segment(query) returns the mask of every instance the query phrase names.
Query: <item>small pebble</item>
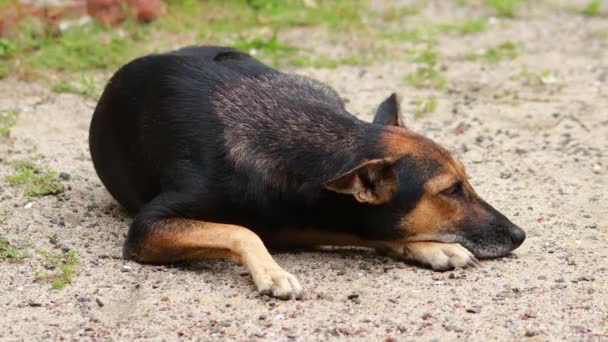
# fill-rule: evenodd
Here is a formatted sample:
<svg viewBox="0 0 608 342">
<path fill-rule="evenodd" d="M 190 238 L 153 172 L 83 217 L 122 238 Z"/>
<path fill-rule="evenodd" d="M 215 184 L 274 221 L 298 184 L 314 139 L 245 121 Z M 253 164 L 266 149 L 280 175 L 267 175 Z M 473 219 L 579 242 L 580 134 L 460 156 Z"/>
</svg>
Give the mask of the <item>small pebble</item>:
<svg viewBox="0 0 608 342">
<path fill-rule="evenodd" d="M 33 300 L 29 300 L 27 304 L 29 305 L 27 306 L 34 307 L 41 307 L 42 305 L 41 303 Z"/>
<path fill-rule="evenodd" d="M 473 306 L 466 309 L 467 314 L 468 313 L 475 313 L 475 314 L 480 312 L 481 307 L 477 306 Z"/>
<path fill-rule="evenodd" d="M 527 337 L 531 337 L 539 335 L 540 333 L 539 331 L 531 330 L 533 329 L 528 329 L 527 331 L 526 329 L 525 336 Z"/>
<path fill-rule="evenodd" d="M 97 296 L 95 300 L 99 307 L 103 307 L 105 304 L 102 300 L 102 299 L 98 297 Z"/>
</svg>

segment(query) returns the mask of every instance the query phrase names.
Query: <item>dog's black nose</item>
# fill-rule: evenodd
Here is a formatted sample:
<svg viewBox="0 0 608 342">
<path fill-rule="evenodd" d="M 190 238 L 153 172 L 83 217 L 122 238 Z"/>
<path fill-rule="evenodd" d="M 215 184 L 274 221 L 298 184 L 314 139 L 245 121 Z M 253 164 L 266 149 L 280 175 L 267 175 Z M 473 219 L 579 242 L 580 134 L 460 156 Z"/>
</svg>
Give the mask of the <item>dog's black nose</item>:
<svg viewBox="0 0 608 342">
<path fill-rule="evenodd" d="M 509 232 L 510 236 L 515 248 L 519 247 L 524 241 L 526 237 L 526 235 L 525 231 L 517 226 L 513 225 L 509 228 Z"/>
</svg>

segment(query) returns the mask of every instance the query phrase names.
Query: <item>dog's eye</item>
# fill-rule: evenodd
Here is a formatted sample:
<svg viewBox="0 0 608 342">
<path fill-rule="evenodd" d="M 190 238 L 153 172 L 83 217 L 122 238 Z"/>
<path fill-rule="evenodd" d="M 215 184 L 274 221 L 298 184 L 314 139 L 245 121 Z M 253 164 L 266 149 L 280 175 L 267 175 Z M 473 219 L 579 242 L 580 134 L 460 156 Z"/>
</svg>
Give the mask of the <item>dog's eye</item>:
<svg viewBox="0 0 608 342">
<path fill-rule="evenodd" d="M 462 196 L 463 193 L 462 182 L 458 182 L 446 189 L 441 192 L 444 195 L 450 197 L 458 197 Z"/>
</svg>

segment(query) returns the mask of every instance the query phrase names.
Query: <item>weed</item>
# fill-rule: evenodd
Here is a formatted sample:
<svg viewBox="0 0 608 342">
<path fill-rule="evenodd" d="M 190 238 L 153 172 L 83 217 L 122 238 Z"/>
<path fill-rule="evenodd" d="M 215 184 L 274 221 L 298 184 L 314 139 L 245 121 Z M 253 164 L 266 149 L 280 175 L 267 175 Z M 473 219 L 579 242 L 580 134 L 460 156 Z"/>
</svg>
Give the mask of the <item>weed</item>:
<svg viewBox="0 0 608 342">
<path fill-rule="evenodd" d="M 18 119 L 19 112 L 15 111 L 1 112 L 0 110 L 0 136 L 9 136 L 12 128 L 17 122 L 17 117 Z"/>
<path fill-rule="evenodd" d="M 4 238 L 0 237 L 0 261 L 7 261 L 5 260 L 16 261 L 24 258 L 28 256 L 22 249 L 22 247 L 17 247 L 11 244 Z"/>
<path fill-rule="evenodd" d="M 472 61 L 478 60 L 493 64 L 506 59 L 511 60 L 516 58 L 520 55 L 517 47 L 514 43 L 507 41 L 495 47 L 489 48 L 479 53 L 470 53 L 465 56 L 465 59 Z"/>
<path fill-rule="evenodd" d="M 511 18 L 515 17 L 517 7 L 527 0 L 486 0 L 486 5 L 494 10 L 498 16 Z"/>
<path fill-rule="evenodd" d="M 418 14 L 420 11 L 420 7 L 415 5 L 410 6 L 396 7 L 391 7 L 383 11 L 384 12 L 379 13 L 379 17 L 382 21 L 389 22 L 395 21 L 400 19 L 406 16 L 410 16 Z"/>
<path fill-rule="evenodd" d="M 457 30 L 462 34 L 471 34 L 481 32 L 485 30 L 487 21 L 485 18 L 476 18 L 472 19 L 469 19 L 465 21 L 458 25 L 457 26 Z"/>
<path fill-rule="evenodd" d="M 598 16 L 600 13 L 601 5 L 602 1 L 600 0 L 591 0 L 580 12 L 581 14 L 587 16 Z"/>
<path fill-rule="evenodd" d="M 78 83 L 72 83 L 65 80 L 60 80 L 51 87 L 52 91 L 59 93 L 70 93 L 84 96 L 88 98 L 95 99 L 99 98 L 100 90 L 94 78 L 95 77 L 82 75 L 78 80 Z"/>
<path fill-rule="evenodd" d="M 525 67 L 523 67 L 519 74 L 510 77 L 511 80 L 522 81 L 523 85 L 534 86 L 541 86 L 553 84 L 558 83 L 558 80 L 552 71 L 546 70 L 539 73 L 531 72 Z"/>
<path fill-rule="evenodd" d="M 35 252 L 44 259 L 47 263 L 46 267 L 56 272 L 50 273 L 51 274 L 38 270 L 38 269 L 34 271 L 34 282 L 43 281 L 51 281 L 53 289 L 61 289 L 71 282 L 74 271 L 74 268 L 80 261 L 78 257 L 74 251 L 58 254 L 42 251 Z"/>
<path fill-rule="evenodd" d="M 379 33 L 380 38 L 398 41 L 416 42 L 420 42 L 424 40 L 423 35 L 419 30 L 407 30 L 391 31 L 383 30 Z"/>
<path fill-rule="evenodd" d="M 438 66 L 438 55 L 436 52 L 429 50 L 421 50 L 413 52 L 413 61 L 421 65 L 416 70 L 405 77 L 406 82 L 417 88 L 436 88 L 440 89 L 445 87 L 447 85 L 447 81 Z"/>
<path fill-rule="evenodd" d="M 443 88 L 447 85 L 447 81 L 441 72 L 435 69 L 427 67 L 418 67 L 416 71 L 407 75 L 405 79 L 407 83 L 417 88 Z"/>
<path fill-rule="evenodd" d="M 248 39 L 242 39 L 233 44 L 235 48 L 246 51 L 259 58 L 267 60 L 274 66 L 278 66 L 280 58 L 286 56 L 286 54 L 296 51 L 298 49 L 294 46 L 283 44 L 278 42 L 277 33 L 275 30 L 270 38 L 256 37 Z"/>
<path fill-rule="evenodd" d="M 437 107 L 437 100 L 436 96 L 429 96 L 429 97 L 422 99 L 420 99 L 414 102 L 415 108 L 416 106 L 414 113 L 415 117 L 420 117 L 425 114 L 431 113 L 435 111 Z"/>
<path fill-rule="evenodd" d="M 291 66 L 300 67 L 310 67 L 317 68 L 334 69 L 342 65 L 355 65 L 359 66 L 368 65 L 372 63 L 374 59 L 370 56 L 353 55 L 339 58 L 334 58 L 324 55 L 314 57 L 306 56 L 296 56 L 289 59 L 288 62 Z"/>
<path fill-rule="evenodd" d="M 14 164 L 15 174 L 4 177 L 6 182 L 13 185 L 22 185 L 25 187 L 24 194 L 26 196 L 41 196 L 57 194 L 62 192 L 66 189 L 60 182 L 56 175 L 56 173 L 38 166 L 32 163 L 23 162 Z"/>
</svg>

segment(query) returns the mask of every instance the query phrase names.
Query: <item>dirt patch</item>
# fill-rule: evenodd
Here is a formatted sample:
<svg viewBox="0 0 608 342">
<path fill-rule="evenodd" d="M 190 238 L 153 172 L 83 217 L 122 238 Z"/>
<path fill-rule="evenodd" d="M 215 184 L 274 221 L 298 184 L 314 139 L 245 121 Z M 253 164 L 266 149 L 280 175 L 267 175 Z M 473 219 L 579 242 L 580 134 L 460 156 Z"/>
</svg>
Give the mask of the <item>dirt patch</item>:
<svg viewBox="0 0 608 342">
<path fill-rule="evenodd" d="M 408 87 L 403 77 L 416 67 L 405 58 L 369 66 L 294 70 L 329 83 L 346 99 L 348 110 L 369 120 L 377 104 L 394 90 L 402 95 L 407 125 L 447 146 L 463 161 L 479 194 L 528 231 L 528 240 L 510 257 L 482 262 L 480 269 L 438 273 L 404 264 L 362 249 L 333 249 L 276 254 L 276 260 L 288 271 L 298 276 L 306 291 L 305 300 L 285 302 L 258 296 L 244 268 L 225 261 L 209 261 L 181 267 L 145 266 L 120 259 L 121 248 L 130 219 L 105 191 L 92 168 L 87 143 L 88 126 L 95 102 L 75 95 L 51 93 L 46 86 L 9 79 L 0 81 L 0 111 L 19 111 L 18 122 L 8 137 L 0 137 L 0 234 L 29 254 L 25 259 L 0 261 L 0 308 L 0 337 L 10 340 L 75 339 L 230 339 L 313 340 L 350 338 L 363 340 L 440 339 L 509 340 L 535 336 L 543 340 L 604 340 L 608 334 L 608 175 L 608 126 L 607 41 L 594 33 L 608 26 L 606 18 L 587 18 L 543 7 L 521 20 L 501 20 L 475 35 L 442 34 L 437 44 L 448 85 L 440 91 Z M 56 196 L 25 198 L 21 189 L 3 181 L 13 170 L 11 163 L 27 159 L 68 175 L 62 181 L 68 190 Z M 74 250 L 80 259 L 70 285 L 55 291 L 48 282 L 34 281 L 36 270 L 50 272 L 37 250 L 61 253 Z M 516 42 L 520 57 L 492 64 L 460 58 L 468 52 L 508 41 Z M 414 120 L 414 100 L 436 94 L 438 110 Z M 439 4 L 432 8 L 438 17 L 451 10 L 461 14 L 462 9 Z"/>
</svg>

